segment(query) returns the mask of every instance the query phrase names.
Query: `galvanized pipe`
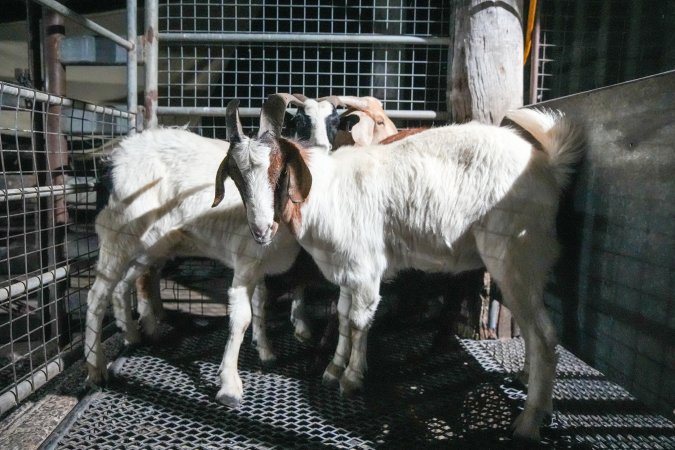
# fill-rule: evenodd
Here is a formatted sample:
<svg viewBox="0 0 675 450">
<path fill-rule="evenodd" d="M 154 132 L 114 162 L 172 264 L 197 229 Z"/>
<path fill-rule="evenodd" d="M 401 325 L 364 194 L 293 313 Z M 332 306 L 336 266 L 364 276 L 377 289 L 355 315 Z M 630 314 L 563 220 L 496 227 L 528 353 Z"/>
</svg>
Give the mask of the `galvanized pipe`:
<svg viewBox="0 0 675 450">
<path fill-rule="evenodd" d="M 127 111 L 133 115 L 128 117 L 129 134 L 133 134 L 136 128 L 137 102 L 137 94 L 138 90 L 137 81 L 137 50 L 136 46 L 137 38 L 137 0 L 127 0 L 127 39 L 134 44 L 132 48 L 128 49 L 127 60 Z"/>
<path fill-rule="evenodd" d="M 0 304 L 10 299 L 39 288 L 43 288 L 52 283 L 64 279 L 68 276 L 69 270 L 69 266 L 62 266 L 54 270 L 48 271 L 21 281 L 16 282 L 8 286 L 0 287 Z"/>
<path fill-rule="evenodd" d="M 288 43 L 331 44 L 354 44 L 407 45 L 427 45 L 448 46 L 450 42 L 450 37 L 425 37 L 405 35 L 365 34 L 342 34 L 334 35 L 318 33 L 159 33 L 159 39 L 164 42 L 205 43 L 277 43 L 281 42 Z"/>
<path fill-rule="evenodd" d="M 61 372 L 65 365 L 61 357 L 47 364 L 32 374 L 30 378 L 19 383 L 14 387 L 0 396 L 0 415 L 1 415 L 13 408 L 35 391 Z"/>
<path fill-rule="evenodd" d="M 540 101 L 537 96 L 539 85 L 539 68 L 540 60 L 539 56 L 540 48 L 540 12 L 541 4 L 537 4 L 537 9 L 535 13 L 535 23 L 533 33 L 531 40 L 532 43 L 530 65 L 530 90 L 529 95 L 531 104 L 534 104 Z"/>
<path fill-rule="evenodd" d="M 157 114 L 162 115 L 178 115 L 201 116 L 225 116 L 226 107 L 167 107 L 161 106 L 157 108 Z M 445 112 L 439 112 L 427 110 L 414 110 L 410 111 L 392 110 L 388 110 L 384 112 L 392 119 L 417 120 L 447 120 L 448 114 Z M 259 117 L 261 108 L 255 108 L 246 107 L 238 109 L 240 117 Z"/>
<path fill-rule="evenodd" d="M 122 111 L 108 107 L 96 105 L 89 103 L 78 102 L 61 96 L 43 93 L 32 89 L 14 86 L 0 83 L 0 95 L 7 95 L 30 99 L 48 104 L 54 106 L 76 107 L 83 110 L 108 115 L 115 117 L 128 118 L 131 116 L 128 112 Z"/>
<path fill-rule="evenodd" d="M 135 46 L 133 42 L 124 39 L 111 31 L 92 21 L 84 17 L 72 10 L 54 0 L 31 0 L 52 10 L 65 17 L 67 17 L 80 25 L 102 36 L 107 38 L 128 50 L 132 50 Z"/>
<path fill-rule="evenodd" d="M 158 81 L 158 0 L 145 0 L 145 27 L 144 40 L 145 84 L 144 105 L 145 109 L 144 124 L 144 128 L 152 128 L 157 127 Z"/>
<path fill-rule="evenodd" d="M 94 191 L 94 189 L 88 185 L 76 185 L 40 186 L 7 189 L 0 189 L 0 202 L 49 197 L 59 195 L 75 194 Z"/>
</svg>

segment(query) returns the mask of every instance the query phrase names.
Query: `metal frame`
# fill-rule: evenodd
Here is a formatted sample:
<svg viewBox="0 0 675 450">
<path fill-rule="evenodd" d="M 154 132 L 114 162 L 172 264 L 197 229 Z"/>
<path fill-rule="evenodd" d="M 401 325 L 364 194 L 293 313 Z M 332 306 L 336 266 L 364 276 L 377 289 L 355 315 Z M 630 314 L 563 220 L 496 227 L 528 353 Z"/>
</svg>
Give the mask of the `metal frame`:
<svg viewBox="0 0 675 450">
<path fill-rule="evenodd" d="M 61 371 L 81 354 L 82 319 L 85 306 L 83 298 L 92 280 L 97 251 L 93 222 L 95 185 L 86 179 L 98 179 L 102 169 L 98 161 L 115 137 L 135 131 L 137 114 L 136 0 L 127 0 L 128 40 L 121 37 L 53 0 L 31 0 L 50 10 L 43 18 L 43 26 L 55 25 L 46 33 L 43 41 L 47 92 L 0 82 L 0 133 L 3 139 L 0 147 L 2 170 L 0 202 L 5 214 L 1 216 L 4 253 L 0 257 L 0 312 L 8 317 L 0 323 L 0 377 L 0 416 L 12 408 Z M 127 49 L 128 112 L 70 99 L 61 95 L 65 90 L 65 72 L 59 59 L 58 48 L 64 16 Z M 34 71 L 38 71 L 39 62 L 34 58 Z M 34 55 L 40 50 L 31 47 Z"/>
<path fill-rule="evenodd" d="M 157 0 L 145 0 L 146 26 L 146 98 L 146 126 L 157 125 L 156 115 L 168 116 L 217 117 L 224 116 L 225 105 L 202 105 L 197 94 L 190 101 L 198 104 L 175 104 L 172 100 L 171 92 L 194 88 L 182 82 L 183 73 L 188 74 L 189 68 L 183 67 L 185 61 L 196 63 L 218 58 L 191 56 L 186 55 L 194 47 L 214 49 L 240 46 L 245 55 L 247 45 L 260 49 L 285 52 L 296 50 L 304 55 L 306 51 L 314 51 L 316 47 L 335 49 L 348 49 L 355 54 L 372 53 L 373 73 L 366 73 L 349 71 L 349 75 L 355 77 L 370 77 L 380 81 L 369 83 L 369 90 L 362 86 L 351 89 L 361 91 L 358 95 L 373 95 L 384 101 L 387 114 L 393 119 L 403 121 L 447 121 L 450 117 L 444 110 L 415 108 L 427 100 L 406 101 L 398 98 L 397 87 L 402 78 L 412 78 L 421 65 L 426 64 L 425 56 L 420 56 L 419 50 L 446 48 L 450 45 L 451 37 L 430 35 L 432 26 L 413 27 L 396 6 L 396 0 L 362 0 L 348 8 L 359 9 L 359 14 L 367 14 L 362 11 L 370 8 L 374 25 L 372 32 L 346 32 L 353 25 L 346 22 L 338 24 L 330 22 L 330 31 L 325 31 L 319 26 L 307 25 L 307 29 L 318 28 L 323 32 L 304 32 L 296 32 L 292 30 L 271 32 L 255 32 L 243 29 L 251 27 L 237 24 L 239 17 L 225 17 L 224 10 L 229 7 L 245 16 L 255 9 L 270 8 L 278 13 L 283 8 L 296 8 L 295 4 L 258 2 L 254 5 L 235 2 L 227 5 L 214 3 L 209 0 L 183 1 L 161 7 L 165 14 L 159 19 L 160 9 Z M 162 69 L 159 53 L 161 47 L 175 52 L 181 67 L 176 70 L 182 81 L 160 80 L 154 73 L 160 72 L 165 79 L 174 68 Z M 255 117 L 259 115 L 258 98 L 261 102 L 268 93 L 250 95 L 256 99 L 248 105 L 245 99 L 239 112 L 242 117 Z M 424 19 L 418 16 L 416 11 L 412 22 L 420 22 L 438 20 L 433 13 L 448 7 L 439 2 L 422 2 L 428 10 Z M 217 8 L 224 17 L 200 17 L 196 11 L 200 8 Z M 345 94 L 341 85 L 335 87 L 318 82 L 317 88 L 325 92 Z M 196 26 L 199 20 L 208 20 L 215 23 L 203 31 Z M 323 76 L 329 73 L 318 69 L 307 69 L 308 76 Z M 321 5 L 297 5 L 307 18 L 307 8 L 319 10 Z M 232 86 L 220 79 L 221 87 L 208 82 L 208 89 L 219 88 L 225 89 Z M 193 16 L 183 20 L 184 9 L 194 16 L 194 30 L 189 30 Z M 446 85 L 443 78 L 442 99 L 435 103 L 445 105 Z M 236 65 L 231 69 L 236 77 L 249 69 L 238 69 Z M 310 56 L 307 61 L 308 65 L 325 63 Z M 348 19 L 333 17 L 335 10 L 330 9 L 331 20 L 337 22 Z M 168 84 L 171 90 L 167 95 L 163 95 L 164 82 Z M 448 29 L 450 25 L 449 18 L 444 19 L 444 28 Z M 224 67 L 226 57 L 221 54 L 219 62 Z M 393 96 L 395 100 L 383 98 L 383 93 Z M 176 27 L 168 25 L 172 20 L 180 23 Z M 399 107 L 406 102 L 410 104 L 409 109 Z M 410 53 L 405 60 L 400 55 L 404 52 Z M 405 34 L 406 25 L 414 34 Z M 179 12 L 175 15 L 169 12 L 170 7 Z M 265 21 L 264 14 L 258 19 Z M 417 8 L 416 4 L 406 8 Z M 272 75 L 282 75 L 280 71 Z M 275 88 L 284 89 L 279 84 Z"/>
</svg>

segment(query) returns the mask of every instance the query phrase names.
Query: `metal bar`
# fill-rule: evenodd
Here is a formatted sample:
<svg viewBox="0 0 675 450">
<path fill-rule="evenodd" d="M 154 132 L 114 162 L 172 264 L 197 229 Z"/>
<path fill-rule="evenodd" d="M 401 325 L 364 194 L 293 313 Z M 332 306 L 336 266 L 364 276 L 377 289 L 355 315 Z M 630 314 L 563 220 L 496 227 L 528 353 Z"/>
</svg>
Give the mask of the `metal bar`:
<svg viewBox="0 0 675 450">
<path fill-rule="evenodd" d="M 134 44 L 134 48 L 128 49 L 127 66 L 127 111 L 135 116 L 129 116 L 128 120 L 129 128 L 129 134 L 135 133 L 137 108 L 138 104 L 137 93 L 138 89 L 137 82 L 137 54 L 136 47 Z M 127 38 L 135 43 L 137 39 L 137 0 L 127 0 Z"/>
<path fill-rule="evenodd" d="M 161 106 L 157 108 L 157 115 L 179 115 L 202 116 L 225 116 L 226 107 L 171 107 Z M 410 111 L 392 110 L 386 110 L 385 112 L 391 119 L 422 120 L 447 120 L 448 116 L 447 112 L 440 112 L 425 110 L 414 110 Z M 242 117 L 259 117 L 261 108 L 239 108 L 239 115 Z"/>
<path fill-rule="evenodd" d="M 529 94 L 530 104 L 534 104 L 538 102 L 537 94 L 539 87 L 538 82 L 539 78 L 540 50 L 540 24 L 541 2 L 537 6 L 535 13 L 535 23 L 533 33 L 531 39 L 532 44 L 530 62 L 530 90 Z"/>
<path fill-rule="evenodd" d="M 57 359 L 47 364 L 36 372 L 29 378 L 19 383 L 14 387 L 0 396 L 0 416 L 14 407 L 40 387 L 60 373 L 61 373 L 64 367 L 64 361 L 60 358 Z"/>
<path fill-rule="evenodd" d="M 47 266 L 55 269 L 63 264 L 67 257 L 65 253 L 65 226 L 69 221 L 69 214 L 66 204 L 65 195 L 43 197 L 40 202 L 41 218 L 40 234 L 42 243 L 48 243 L 41 253 L 42 261 L 47 262 Z M 65 185 L 65 170 L 69 165 L 68 145 L 61 131 L 61 118 L 63 106 L 50 104 L 46 108 L 45 129 L 46 157 L 44 173 L 39 174 L 38 181 L 42 186 L 57 185 Z M 45 63 L 47 93 L 63 96 L 66 91 L 66 77 L 65 68 L 60 61 L 60 53 L 61 43 L 65 35 L 64 17 L 52 10 L 44 12 L 44 45 L 43 56 Z M 66 314 L 64 304 L 65 284 L 49 284 L 48 289 L 43 289 L 39 300 L 49 324 L 42 334 L 47 339 L 46 329 L 50 336 L 57 336 L 60 343 L 67 338 L 65 334 L 61 334 L 65 329 Z"/>
<path fill-rule="evenodd" d="M 157 127 L 158 79 L 158 0 L 145 0 L 145 26 L 144 39 L 145 83 L 144 106 L 145 107 L 144 128 L 152 128 Z"/>
<path fill-rule="evenodd" d="M 406 35 L 368 34 L 338 34 L 334 35 L 319 33 L 159 33 L 159 39 L 164 42 L 209 43 L 276 43 L 280 42 L 291 43 L 342 44 L 374 44 L 407 45 L 427 45 L 448 46 L 450 42 L 450 37 L 426 37 Z"/>
<path fill-rule="evenodd" d="M 93 192 L 96 190 L 92 186 L 86 185 L 57 185 L 53 186 L 28 187 L 11 189 L 0 189 L 0 202 L 27 199 L 47 197 L 54 195 L 60 195 L 81 193 L 88 192 Z"/>
<path fill-rule="evenodd" d="M 106 114 L 117 117 L 127 118 L 131 118 L 131 114 L 127 112 L 107 107 L 76 101 L 56 95 L 47 94 L 30 89 L 11 85 L 0 82 L 0 92 L 6 95 L 13 95 L 22 98 L 27 98 L 46 103 L 53 106 L 61 106 L 76 107 L 87 111 Z"/>
<path fill-rule="evenodd" d="M 18 296 L 41 287 L 43 288 L 52 283 L 66 278 L 70 270 L 69 266 L 63 266 L 53 270 L 16 282 L 8 286 L 2 287 L 0 289 L 0 302 L 4 302 L 11 298 Z"/>
<path fill-rule="evenodd" d="M 52 10 L 65 17 L 67 17 L 80 25 L 102 36 L 107 38 L 128 50 L 133 50 L 136 44 L 121 37 L 109 30 L 79 14 L 54 0 L 31 0 Z"/>
</svg>

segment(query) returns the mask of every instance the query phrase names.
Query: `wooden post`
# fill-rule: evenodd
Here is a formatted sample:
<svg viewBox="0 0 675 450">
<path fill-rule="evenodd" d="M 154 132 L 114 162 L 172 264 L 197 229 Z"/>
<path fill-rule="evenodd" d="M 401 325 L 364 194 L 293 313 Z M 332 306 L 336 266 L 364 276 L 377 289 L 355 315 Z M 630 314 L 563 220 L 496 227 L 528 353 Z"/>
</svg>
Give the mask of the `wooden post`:
<svg viewBox="0 0 675 450">
<path fill-rule="evenodd" d="M 498 2 L 481 0 L 462 0 L 457 2 L 451 19 L 454 31 L 449 52 L 449 72 L 447 95 L 448 107 L 453 121 L 461 123 L 473 120 L 491 124 L 499 124 L 508 110 L 523 106 L 523 0 L 507 0 Z M 508 337 L 512 336 L 510 314 L 502 305 L 499 315 L 497 337 Z M 480 295 L 477 293 L 464 301 L 480 301 Z M 479 323 L 481 317 L 469 318 Z"/>
<path fill-rule="evenodd" d="M 510 0 L 497 2 L 481 0 L 464 0 L 458 2 L 453 12 L 454 33 L 450 51 L 450 64 L 451 70 L 448 89 L 448 107 L 454 122 L 464 122 L 476 120 L 486 123 L 499 124 L 507 110 L 523 106 L 523 55 L 522 0 Z"/>
</svg>

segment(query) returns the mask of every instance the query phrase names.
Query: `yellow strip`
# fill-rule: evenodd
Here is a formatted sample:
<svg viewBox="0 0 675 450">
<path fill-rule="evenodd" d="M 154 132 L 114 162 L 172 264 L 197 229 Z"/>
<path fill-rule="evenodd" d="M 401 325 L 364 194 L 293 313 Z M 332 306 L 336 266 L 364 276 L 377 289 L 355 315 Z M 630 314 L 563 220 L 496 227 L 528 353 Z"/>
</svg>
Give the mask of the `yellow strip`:
<svg viewBox="0 0 675 450">
<path fill-rule="evenodd" d="M 537 0 L 530 0 L 528 15 L 527 30 L 526 29 L 525 40 L 524 63 L 525 64 L 529 56 L 531 49 L 532 41 L 532 33 L 534 26 L 534 21 L 536 12 L 537 4 Z"/>
</svg>

